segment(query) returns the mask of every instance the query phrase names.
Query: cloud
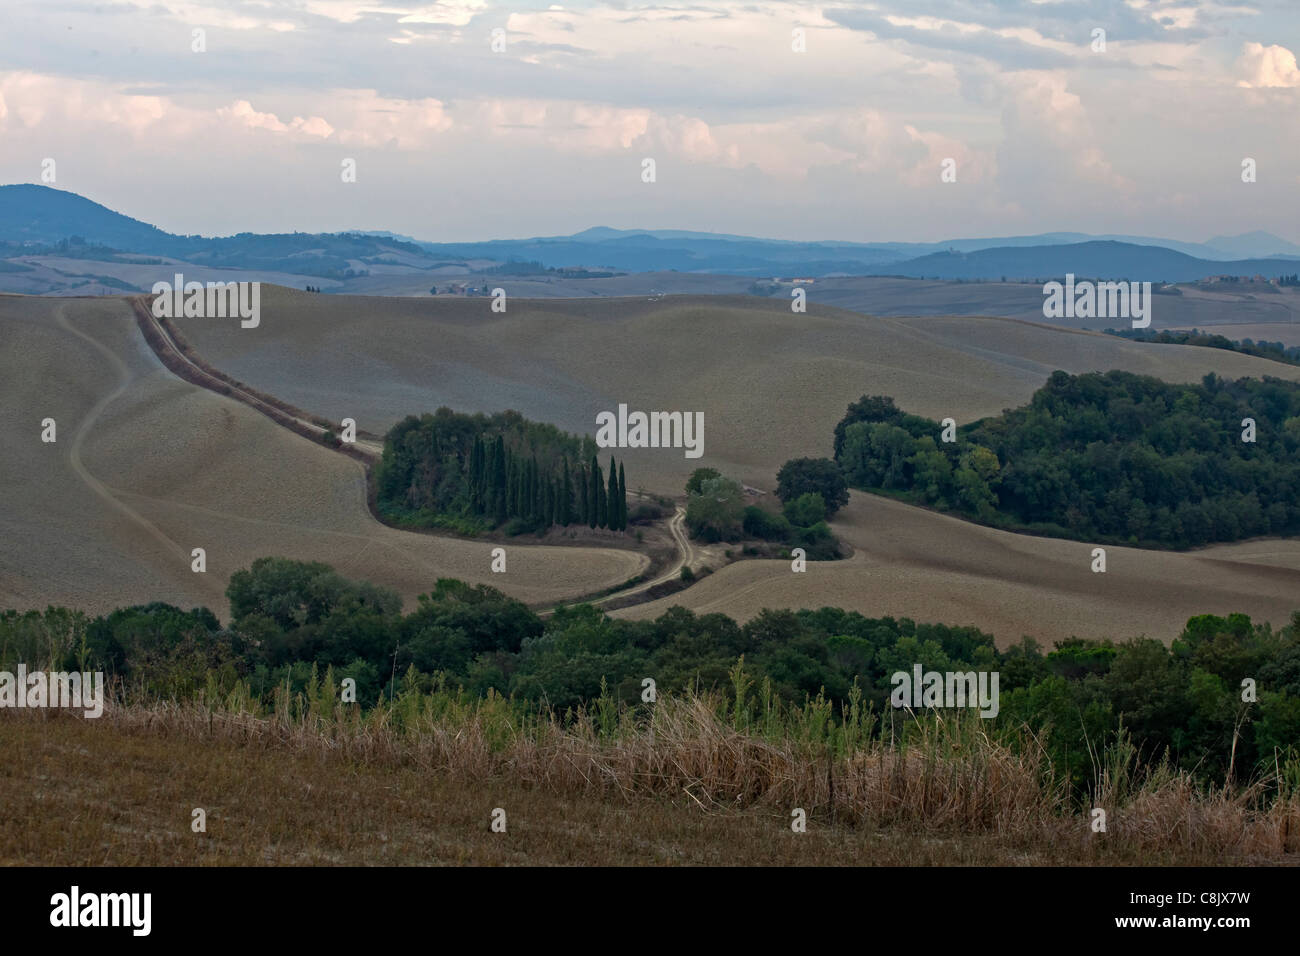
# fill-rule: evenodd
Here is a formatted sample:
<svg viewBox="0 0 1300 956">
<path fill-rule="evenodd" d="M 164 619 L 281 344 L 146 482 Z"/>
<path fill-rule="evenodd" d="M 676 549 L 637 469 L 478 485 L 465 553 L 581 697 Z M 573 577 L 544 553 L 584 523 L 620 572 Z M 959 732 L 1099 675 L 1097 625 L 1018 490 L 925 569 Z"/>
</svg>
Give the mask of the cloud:
<svg viewBox="0 0 1300 956">
<path fill-rule="evenodd" d="M 1072 187 L 1087 185 L 1112 193 L 1131 193 L 1134 184 L 1116 172 L 1099 144 L 1100 139 L 1080 96 L 1070 90 L 1068 77 L 1063 71 L 1024 71 L 1003 76 L 1002 84 L 1007 96 L 1003 112 L 1003 140 L 999 154 L 999 185 L 1005 193 L 1040 199 L 1050 196 L 1054 204 L 1067 196 Z"/>
<path fill-rule="evenodd" d="M 398 23 L 439 24 L 457 26 L 467 26 L 476 14 L 487 8 L 486 0 L 439 0 L 439 1 L 401 17 Z"/>
<path fill-rule="evenodd" d="M 123 208 L 181 216 L 175 197 L 186 196 L 183 229 L 366 225 L 455 239 L 502 230 L 552 234 L 592 216 L 633 226 L 705 226 L 770 233 L 773 221 L 810 238 L 943 238 L 967 223 L 980 232 L 1035 231 L 1039 228 L 1172 232 L 1193 237 L 1260 228 L 1286 231 L 1297 194 L 1295 184 L 1256 207 L 1210 189 L 1223 170 L 1206 141 L 1249 141 L 1261 155 L 1294 155 L 1300 143 L 1295 124 L 1276 123 L 1274 98 L 1300 86 L 1289 11 L 1245 0 L 818 0 L 586 0 L 548 9 L 546 0 L 62 0 L 56 26 L 42 0 L 9 0 L 0 48 L 0 179 L 31 176 L 29 156 L 66 156 L 70 188 L 121 197 Z M 368 156 L 361 188 L 332 191 L 343 156 Z M 661 190 L 643 189 L 637 171 L 644 156 L 659 161 Z M 208 26 L 208 53 L 195 56 L 188 45 L 192 26 Z M 939 165 L 950 156 L 957 161 L 958 188 L 939 185 Z M 459 186 L 419 200 L 420 185 L 434 177 Z M 1107 52 L 1090 51 L 1091 29 L 1107 29 Z M 491 52 L 490 30 L 507 29 L 507 50 Z M 807 53 L 791 50 L 791 28 L 806 29 Z M 1248 36 L 1276 37 L 1284 46 L 1241 42 Z M 1240 86 L 1276 92 L 1243 97 Z"/>
<path fill-rule="evenodd" d="M 1236 63 L 1237 74 L 1242 77 L 1237 83 L 1238 87 L 1257 88 L 1277 87 L 1290 88 L 1300 86 L 1300 71 L 1295 54 L 1285 47 L 1276 44 L 1266 47 L 1257 42 L 1248 42 L 1243 45 L 1242 53 Z"/>
<path fill-rule="evenodd" d="M 219 117 L 237 122 L 252 129 L 259 129 L 277 133 L 287 133 L 300 134 L 311 137 L 326 138 L 333 134 L 334 128 L 321 117 L 315 116 L 306 119 L 296 115 L 289 123 L 285 123 L 272 113 L 260 112 L 254 109 L 248 100 L 240 100 L 228 107 L 219 108 L 216 112 Z"/>
<path fill-rule="evenodd" d="M 375 90 L 334 91 L 331 97 L 332 108 L 337 112 L 340 126 L 338 138 L 342 144 L 367 148 L 391 148 L 403 150 L 436 149 L 437 137 L 453 128 L 454 122 L 441 100 L 430 98 L 405 99 L 380 96 Z"/>
<path fill-rule="evenodd" d="M 19 127 L 30 129 L 49 129 L 112 127 L 115 131 L 138 135 L 157 125 L 168 113 L 168 99 L 154 95 L 129 95 L 93 82 L 22 72 L 0 73 L 0 128 L 12 133 Z"/>
</svg>

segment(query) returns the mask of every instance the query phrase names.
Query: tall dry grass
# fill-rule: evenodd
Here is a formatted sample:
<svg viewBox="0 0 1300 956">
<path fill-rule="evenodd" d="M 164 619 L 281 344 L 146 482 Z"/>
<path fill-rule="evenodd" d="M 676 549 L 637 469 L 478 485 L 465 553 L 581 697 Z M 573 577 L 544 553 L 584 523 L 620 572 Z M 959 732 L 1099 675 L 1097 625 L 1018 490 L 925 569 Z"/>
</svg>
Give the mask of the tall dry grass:
<svg viewBox="0 0 1300 956">
<path fill-rule="evenodd" d="M 193 701 L 131 699 L 120 691 L 100 719 L 118 729 L 199 744 L 209 741 L 317 757 L 351 766 L 401 767 L 473 782 L 503 780 L 556 794 L 627 804 L 654 798 L 688 799 L 706 813 L 759 809 L 788 818 L 794 808 L 803 808 L 810 822 L 915 834 L 991 837 L 1004 845 L 1048 850 L 1062 862 L 1105 862 L 1115 853 L 1187 860 L 1244 859 L 1283 861 L 1300 850 L 1300 788 L 1285 780 L 1261 779 L 1244 786 L 1209 790 L 1165 764 L 1143 765 L 1127 737 L 1096 756 L 1096 780 L 1088 806 L 1081 806 L 1053 769 L 1044 749 L 1028 730 L 1012 743 L 990 737 L 977 714 L 926 715 L 879 729 L 880 716 L 856 696 L 838 714 L 823 697 L 798 706 L 783 705 L 769 687 L 752 688 L 741 663 L 732 673 L 733 694 L 663 694 L 656 703 L 627 707 L 606 694 L 574 714 L 528 709 L 494 694 L 481 698 L 440 686 L 423 693 L 411 685 L 383 705 L 366 710 L 342 702 L 331 671 L 297 695 L 282 686 L 264 707 L 241 682 L 226 692 L 212 684 Z M 1106 811 L 1106 830 L 1092 831 L 1093 806 Z"/>
</svg>

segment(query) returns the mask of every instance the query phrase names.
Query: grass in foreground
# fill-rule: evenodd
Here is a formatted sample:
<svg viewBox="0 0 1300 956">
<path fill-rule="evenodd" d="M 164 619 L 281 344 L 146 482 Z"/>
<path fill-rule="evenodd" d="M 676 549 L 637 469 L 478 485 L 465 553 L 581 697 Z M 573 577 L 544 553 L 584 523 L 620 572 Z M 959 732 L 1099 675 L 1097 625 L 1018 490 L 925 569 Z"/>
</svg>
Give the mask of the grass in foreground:
<svg viewBox="0 0 1300 956">
<path fill-rule="evenodd" d="M 268 716 L 198 704 L 113 705 L 95 722 L 57 712 L 6 713 L 0 724 L 0 863 L 61 865 L 454 864 L 612 865 L 695 864 L 803 865 L 1252 864 L 1300 862 L 1300 802 L 1294 794 L 1263 799 L 1257 787 L 1230 794 L 1201 792 L 1184 776 L 1156 771 L 1136 776 L 1115 759 L 1099 773 L 1099 791 L 1108 809 L 1108 832 L 1094 834 L 1040 760 L 996 745 L 978 731 L 978 721 L 932 721 L 899 747 L 840 734 L 828 746 L 826 728 L 733 726 L 722 703 L 705 698 L 661 698 L 652 718 L 632 713 L 583 715 L 568 727 L 546 718 L 523 724 L 492 700 L 467 708 L 430 698 L 363 716 L 343 706 L 284 706 Z M 197 806 L 207 811 L 207 832 L 191 832 L 191 813 Z M 492 833 L 489 820 L 498 806 L 506 811 L 507 833 Z M 791 832 L 792 808 L 807 810 L 807 833 Z"/>
</svg>

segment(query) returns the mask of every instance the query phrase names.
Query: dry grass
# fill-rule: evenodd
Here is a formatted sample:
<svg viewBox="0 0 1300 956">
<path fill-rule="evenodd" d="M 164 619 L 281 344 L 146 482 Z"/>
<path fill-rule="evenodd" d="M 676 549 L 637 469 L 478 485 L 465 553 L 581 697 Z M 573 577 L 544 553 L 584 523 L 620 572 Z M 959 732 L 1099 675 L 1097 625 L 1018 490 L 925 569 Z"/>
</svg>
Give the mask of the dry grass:
<svg viewBox="0 0 1300 956">
<path fill-rule="evenodd" d="M 306 700 L 281 697 L 272 713 L 261 713 L 234 695 L 219 706 L 167 703 L 110 707 L 98 721 L 47 712 L 0 716 L 0 743 L 8 757 L 0 771 L 0 862 L 66 864 L 211 863 L 852 864 L 1129 864 L 1295 863 L 1300 853 L 1300 797 L 1262 799 L 1258 787 L 1230 793 L 1201 793 L 1185 776 L 1164 772 L 1106 777 L 1101 792 L 1108 811 L 1107 833 L 1093 834 L 1030 742 L 1017 753 L 985 737 L 977 719 L 927 722 L 892 746 L 869 737 L 875 716 L 860 709 L 837 721 L 819 701 L 789 712 L 754 706 L 738 709 L 719 698 L 663 697 L 650 714 L 616 710 L 607 700 L 567 725 L 543 715 L 528 717 L 500 698 L 474 702 L 445 693 L 406 696 L 363 717 L 354 708 L 334 705 L 328 684 Z M 208 811 L 207 834 L 189 832 L 191 808 Z M 490 815 L 499 806 L 507 813 L 508 834 L 490 832 Z M 807 811 L 807 833 L 791 832 L 791 809 Z"/>
</svg>

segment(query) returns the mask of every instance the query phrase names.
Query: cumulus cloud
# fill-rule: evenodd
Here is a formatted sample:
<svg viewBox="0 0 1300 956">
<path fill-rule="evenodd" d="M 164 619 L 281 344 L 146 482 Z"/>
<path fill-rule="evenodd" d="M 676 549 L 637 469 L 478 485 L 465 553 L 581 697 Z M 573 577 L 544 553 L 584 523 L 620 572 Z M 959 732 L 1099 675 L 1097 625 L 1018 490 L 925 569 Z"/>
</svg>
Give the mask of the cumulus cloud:
<svg viewBox="0 0 1300 956">
<path fill-rule="evenodd" d="M 1003 112 L 1003 139 L 999 154 L 999 182 L 1005 192 L 1040 199 L 1049 197 L 1058 202 L 1073 186 L 1086 185 L 1114 192 L 1129 193 L 1134 184 L 1116 172 L 1100 145 L 1101 140 L 1081 97 L 1069 89 L 1069 78 L 1063 71 L 1019 71 L 1001 79 L 1007 96 Z"/>
<path fill-rule="evenodd" d="M 398 23 L 419 23 L 442 24 L 457 26 L 469 25 L 475 14 L 487 8 L 486 0 L 441 0 L 409 13 L 399 19 Z"/>
<path fill-rule="evenodd" d="M 167 99 L 156 95 L 133 95 L 92 82 L 23 72 L 0 73 L 0 128 L 14 134 L 18 128 L 51 130 L 80 127 L 88 130 L 98 127 L 111 127 L 120 132 L 138 135 L 157 125 L 168 113 Z"/>
<path fill-rule="evenodd" d="M 340 127 L 338 138 L 342 144 L 367 148 L 387 147 L 406 150 L 436 147 L 437 137 L 451 129 L 454 123 L 443 102 L 433 98 L 403 99 L 381 96 L 374 90 L 334 91 L 330 100 L 338 115 Z"/>
<path fill-rule="evenodd" d="M 308 118 L 296 116 L 288 123 L 281 121 L 274 113 L 258 112 L 248 100 L 240 100 L 229 106 L 217 109 L 217 115 L 225 119 L 231 120 L 253 129 L 265 130 L 276 133 L 299 133 L 306 136 L 325 138 L 333 134 L 334 128 L 321 117 L 315 116 Z"/>
<path fill-rule="evenodd" d="M 1267 47 L 1257 42 L 1246 42 L 1243 47 L 1242 53 L 1236 64 L 1239 77 L 1238 86 L 1250 88 L 1265 87 L 1300 87 L 1300 71 L 1295 54 L 1284 46 L 1274 44 Z"/>
</svg>

